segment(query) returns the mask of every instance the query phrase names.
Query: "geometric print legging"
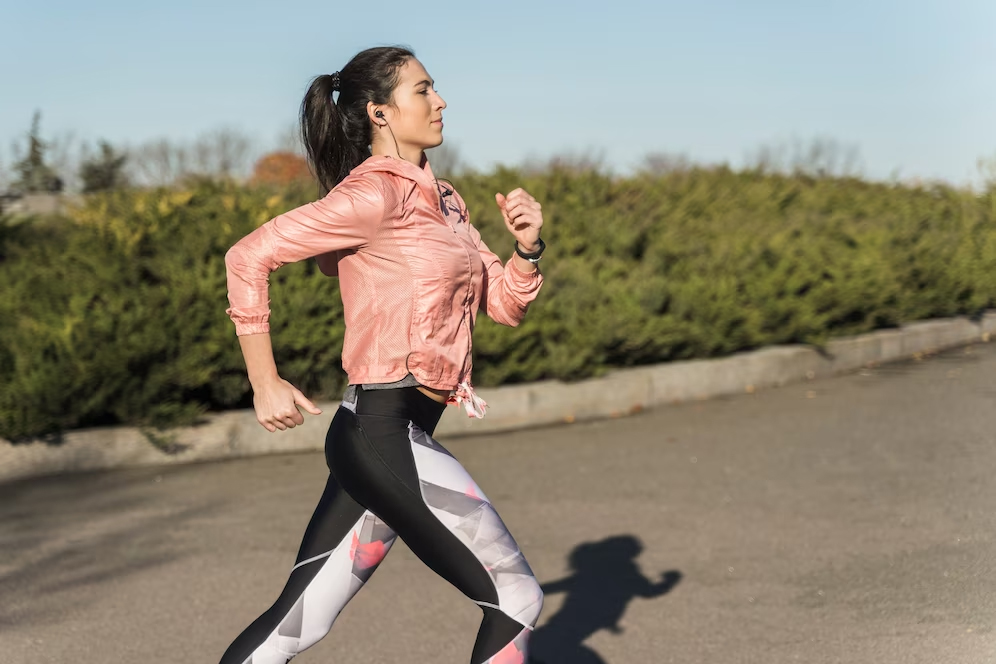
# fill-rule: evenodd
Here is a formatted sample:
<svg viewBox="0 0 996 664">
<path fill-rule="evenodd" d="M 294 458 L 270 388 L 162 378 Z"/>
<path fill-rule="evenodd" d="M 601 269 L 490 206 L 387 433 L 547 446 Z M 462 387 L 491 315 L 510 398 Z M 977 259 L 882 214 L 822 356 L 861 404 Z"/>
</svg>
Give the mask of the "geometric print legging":
<svg viewBox="0 0 996 664">
<path fill-rule="evenodd" d="M 326 436 L 325 454 L 330 473 L 326 487 L 308 526 L 287 583 L 274 604 L 239 635 L 224 654 L 220 664 L 285 664 L 324 637 L 343 608 L 375 570 L 399 536 L 419 559 L 481 607 L 484 613 L 470 664 L 523 664 L 528 661 L 528 640 L 542 609 L 543 593 L 521 551 L 490 502 L 461 464 L 431 436 L 445 407 L 412 387 L 365 391 L 358 385 L 355 402 L 343 402 L 334 417 Z"/>
</svg>

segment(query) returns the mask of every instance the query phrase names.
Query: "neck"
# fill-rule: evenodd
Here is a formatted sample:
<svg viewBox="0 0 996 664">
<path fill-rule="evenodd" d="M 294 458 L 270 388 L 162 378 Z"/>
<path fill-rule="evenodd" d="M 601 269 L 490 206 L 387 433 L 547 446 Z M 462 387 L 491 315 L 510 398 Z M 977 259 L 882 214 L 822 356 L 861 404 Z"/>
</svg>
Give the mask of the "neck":
<svg viewBox="0 0 996 664">
<path fill-rule="evenodd" d="M 416 147 L 397 144 L 389 136 L 388 140 L 375 140 L 371 147 L 371 154 L 377 156 L 388 156 L 405 160 L 421 168 L 425 151 Z"/>
</svg>

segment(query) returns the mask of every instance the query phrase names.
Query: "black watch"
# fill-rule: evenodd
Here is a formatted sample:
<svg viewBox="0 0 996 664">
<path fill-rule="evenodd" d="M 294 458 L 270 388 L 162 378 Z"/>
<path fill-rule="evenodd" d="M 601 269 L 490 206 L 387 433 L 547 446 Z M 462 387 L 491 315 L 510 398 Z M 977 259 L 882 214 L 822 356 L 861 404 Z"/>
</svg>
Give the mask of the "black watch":
<svg viewBox="0 0 996 664">
<path fill-rule="evenodd" d="M 536 263 L 539 261 L 546 246 L 542 238 L 539 238 L 539 249 L 533 253 L 529 254 L 523 252 L 519 247 L 518 241 L 515 241 L 515 252 L 524 259 L 532 263 Z"/>
</svg>

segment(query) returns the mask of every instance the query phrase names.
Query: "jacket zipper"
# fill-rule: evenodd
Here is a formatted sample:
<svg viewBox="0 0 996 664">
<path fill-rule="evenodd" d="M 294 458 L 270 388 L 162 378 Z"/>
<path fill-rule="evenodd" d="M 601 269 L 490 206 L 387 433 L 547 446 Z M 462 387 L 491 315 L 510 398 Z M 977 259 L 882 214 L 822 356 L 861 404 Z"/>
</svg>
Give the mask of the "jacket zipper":
<svg viewBox="0 0 996 664">
<path fill-rule="evenodd" d="M 471 299 L 473 276 L 473 262 L 471 254 L 462 241 L 457 240 L 463 249 L 468 260 L 468 273 L 470 276 L 464 301 L 462 304 L 462 317 L 458 327 L 462 327 L 465 319 L 467 321 L 468 349 L 461 366 L 459 378 L 467 379 L 464 373 L 467 365 L 467 361 L 472 352 L 471 345 L 472 330 L 470 329 L 468 304 Z M 439 202 L 439 207 L 444 217 L 449 216 L 443 197 L 439 191 L 437 184 L 436 191 Z M 458 234 L 455 226 L 443 218 L 442 221 L 449 227 L 454 235 Z"/>
</svg>

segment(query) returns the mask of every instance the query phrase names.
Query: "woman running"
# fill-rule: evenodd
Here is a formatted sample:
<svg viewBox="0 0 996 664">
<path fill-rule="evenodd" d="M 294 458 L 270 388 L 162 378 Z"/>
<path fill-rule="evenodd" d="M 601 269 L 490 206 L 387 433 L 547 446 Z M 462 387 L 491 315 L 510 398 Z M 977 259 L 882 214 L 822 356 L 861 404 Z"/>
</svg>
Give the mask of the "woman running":
<svg viewBox="0 0 996 664">
<path fill-rule="evenodd" d="M 542 608 L 543 594 L 525 558 L 483 491 L 454 457 L 431 436 L 447 404 L 463 405 L 469 416 L 484 418 L 487 404 L 472 390 L 471 336 L 479 310 L 500 324 L 517 326 L 544 282 L 536 264 L 545 246 L 539 237 L 543 221 L 539 203 L 521 188 L 495 198 L 514 241 L 515 253 L 505 266 L 470 223 L 467 208 L 455 189 L 435 179 L 423 150 L 441 144 L 445 103 L 422 64 L 406 48 L 382 47 L 359 52 L 340 72 L 315 78 L 301 106 L 302 134 L 324 198 L 273 218 L 235 244 L 226 254 L 229 308 L 245 359 L 259 423 L 272 432 L 304 424 L 299 407 L 315 415 L 322 411 L 276 372 L 269 332 L 268 274 L 282 265 L 316 256 L 322 273 L 339 278 L 346 328 L 341 362 L 350 382 L 325 438 L 325 457 L 330 473 L 324 493 L 310 521 L 286 585 L 274 604 L 242 632 L 225 652 L 221 664 L 284 664 L 327 634 L 340 611 L 380 564 L 398 535 L 424 563 L 481 607 L 483 617 L 470 664 L 527 662 L 527 641 Z"/>
</svg>

